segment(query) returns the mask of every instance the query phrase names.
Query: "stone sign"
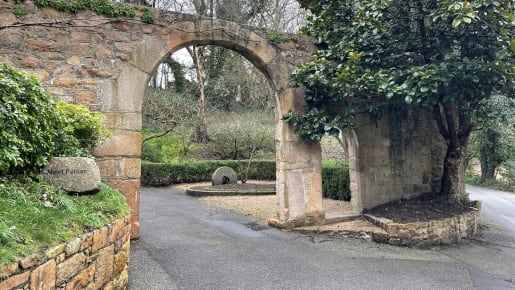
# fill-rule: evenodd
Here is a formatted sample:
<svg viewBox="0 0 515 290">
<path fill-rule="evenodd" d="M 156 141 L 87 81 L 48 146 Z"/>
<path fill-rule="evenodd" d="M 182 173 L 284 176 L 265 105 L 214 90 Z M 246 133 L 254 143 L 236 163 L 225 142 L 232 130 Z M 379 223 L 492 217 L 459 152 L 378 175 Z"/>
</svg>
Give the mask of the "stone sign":
<svg viewBox="0 0 515 290">
<path fill-rule="evenodd" d="M 236 184 L 237 182 L 237 174 L 232 168 L 225 166 L 219 168 L 213 173 L 212 178 L 212 186 L 227 184 Z"/>
<path fill-rule="evenodd" d="M 98 192 L 101 186 L 101 182 L 100 171 L 94 160 L 90 158 L 80 157 L 54 157 L 46 167 L 42 170 L 43 177 L 46 182 L 69 193 L 90 194 Z"/>
</svg>

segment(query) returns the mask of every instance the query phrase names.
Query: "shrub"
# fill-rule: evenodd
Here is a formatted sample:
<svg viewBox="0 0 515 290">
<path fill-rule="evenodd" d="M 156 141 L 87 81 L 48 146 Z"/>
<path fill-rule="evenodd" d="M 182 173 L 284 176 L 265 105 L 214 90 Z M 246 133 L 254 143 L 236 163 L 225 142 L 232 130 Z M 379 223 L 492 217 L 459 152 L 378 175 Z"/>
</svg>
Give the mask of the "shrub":
<svg viewBox="0 0 515 290">
<path fill-rule="evenodd" d="M 158 163 L 142 162 L 141 171 L 141 180 L 143 185 L 150 186 L 166 186 L 171 184 L 186 183 L 191 183 L 211 180 L 212 173 L 218 168 L 222 166 L 227 166 L 232 168 L 237 171 L 240 180 L 242 172 L 238 172 L 238 168 L 246 168 L 246 160 L 217 160 L 215 161 L 181 162 L 164 164 Z M 349 175 L 348 164 L 345 162 L 323 162 L 322 175 L 323 196 L 329 198 L 343 200 L 350 200 L 351 196 L 349 188 Z M 253 160 L 250 167 L 248 179 L 271 180 L 275 179 L 276 169 L 276 165 L 275 161 L 269 160 Z"/>
<path fill-rule="evenodd" d="M 64 133 L 64 125 L 59 117 L 59 113 L 55 106 L 55 100 L 41 88 L 39 81 L 26 73 L 0 63 L 0 166 L 0 174 L 28 173 L 32 172 L 45 165 L 50 157 L 57 151 L 56 142 L 69 142 Z"/>
<path fill-rule="evenodd" d="M 142 160 L 159 163 L 166 163 L 183 161 L 188 160 L 188 155 L 190 148 L 192 145 L 189 141 L 189 136 L 179 133 L 172 132 L 171 134 L 157 138 L 151 139 L 143 143 L 142 148 Z M 146 127 L 143 132 L 145 136 L 154 133 Z"/>
<path fill-rule="evenodd" d="M 143 185 L 152 186 L 166 186 L 171 184 L 199 182 L 204 181 L 210 181 L 213 173 L 217 168 L 224 166 L 230 167 L 237 171 L 241 164 L 249 161 L 242 160 L 238 161 L 232 160 L 217 160 L 214 161 L 180 162 L 174 163 L 158 163 L 142 162 L 141 179 Z M 248 178 L 252 179 L 269 180 L 275 179 L 275 161 L 264 160 L 251 161 L 251 166 L 249 171 Z M 240 179 L 242 173 L 237 172 Z"/>
<path fill-rule="evenodd" d="M 57 105 L 57 109 L 59 110 L 60 116 L 65 125 L 64 129 L 66 133 L 72 135 L 78 144 L 77 144 L 79 148 L 86 149 L 91 153 L 97 143 L 102 141 L 111 136 L 111 132 L 101 123 L 102 114 L 98 112 L 91 112 L 86 106 L 77 104 L 72 104 L 60 101 Z M 58 152 L 62 154 L 67 152 Z"/>
<path fill-rule="evenodd" d="M 350 201 L 351 197 L 350 188 L 349 171 L 348 162 L 324 162 L 322 168 L 322 188 L 324 197 L 339 200 L 343 200 Z"/>
<path fill-rule="evenodd" d="M 219 116 L 218 122 L 210 124 L 209 131 L 210 140 L 208 144 L 209 149 L 214 157 L 218 159 L 227 160 L 253 159 L 264 155 L 265 156 L 275 151 L 274 134 L 274 128 L 269 119 L 269 116 L 265 116 L 260 114 L 239 116 L 234 114 L 227 114 L 224 116 Z"/>
<path fill-rule="evenodd" d="M 74 156 L 87 155 L 88 151 L 83 149 L 90 149 L 98 140 L 108 136 L 108 132 L 100 123 L 99 116 L 88 111 L 84 106 L 61 103 L 57 106 L 57 101 L 41 87 L 39 80 L 19 70 L 0 63 L 0 174 L 7 175 L 31 175 L 38 172 L 40 168 L 46 165 L 49 159 L 54 156 L 65 155 Z"/>
</svg>

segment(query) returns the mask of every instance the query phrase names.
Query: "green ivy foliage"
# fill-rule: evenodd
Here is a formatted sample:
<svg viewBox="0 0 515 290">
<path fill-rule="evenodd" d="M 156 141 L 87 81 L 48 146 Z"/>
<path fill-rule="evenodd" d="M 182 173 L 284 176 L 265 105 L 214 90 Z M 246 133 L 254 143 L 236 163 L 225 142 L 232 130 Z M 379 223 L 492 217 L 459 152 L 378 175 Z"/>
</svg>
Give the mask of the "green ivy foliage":
<svg viewBox="0 0 515 290">
<path fill-rule="evenodd" d="M 276 44 L 277 44 L 290 41 L 292 40 L 292 37 L 290 35 L 284 34 L 280 34 L 274 31 L 268 34 L 267 33 L 267 38 L 272 42 Z"/>
<path fill-rule="evenodd" d="M 285 122 L 296 125 L 296 134 L 304 138 L 317 140 L 324 134 L 356 125 L 354 116 L 359 112 L 368 114 L 373 121 L 377 121 L 385 108 L 415 106 L 432 113 L 440 134 L 447 144 L 439 194 L 458 204 L 468 198 L 460 183 L 460 168 L 466 155 L 468 141 L 475 124 L 473 118 L 474 112 L 481 107 L 482 101 L 496 94 L 502 94 L 510 98 L 515 98 L 515 3 L 511 1 L 485 0 L 480 1 L 432 0 L 409 0 L 405 1 L 383 0 L 298 0 L 301 4 L 312 11 L 308 26 L 302 31 L 314 39 L 318 48 L 310 62 L 299 67 L 292 76 L 294 86 L 305 87 L 306 111 L 292 113 L 284 117 Z"/>
<path fill-rule="evenodd" d="M 134 7 L 121 3 L 109 0 L 70 0 L 72 1 L 64 0 L 34 0 L 35 4 L 39 7 L 51 7 L 57 10 L 75 13 L 86 10 L 91 10 L 98 14 L 110 17 L 134 17 L 136 13 Z M 146 23 L 154 23 L 155 18 L 151 10 L 147 8 L 143 8 L 143 13 L 141 17 L 141 20 Z"/>
<path fill-rule="evenodd" d="M 99 14 L 104 15 L 111 17 L 133 17 L 135 14 L 135 10 L 131 7 L 123 4 L 108 0 L 75 0 L 71 1 L 63 0 L 34 0 L 35 4 L 40 7 L 51 7 L 57 10 L 75 13 L 85 10 L 91 10 Z"/>
<path fill-rule="evenodd" d="M 38 79 L 24 72 L 0 63 L 0 175 L 31 175 L 36 173 L 54 156 L 80 156 L 89 155 L 89 151 L 95 143 L 109 136 L 108 131 L 101 125 L 99 115 L 88 111 L 86 107 L 58 102 L 42 88 Z"/>
<path fill-rule="evenodd" d="M 313 13 L 302 32 L 313 37 L 319 49 L 309 63 L 298 68 L 292 77 L 294 85 L 306 87 L 307 112 L 293 112 L 293 116 L 285 116 L 288 123 L 306 124 L 296 127 L 298 135 L 311 139 L 335 128 L 353 127 L 355 111 L 366 111 L 374 120 L 381 117 L 381 110 L 387 105 L 401 105 L 410 104 L 431 108 L 436 105 L 451 105 L 454 111 L 463 116 L 470 114 L 480 105 L 481 100 L 487 98 L 494 92 L 505 91 L 506 95 L 513 96 L 515 73 L 514 63 L 515 43 L 515 29 L 514 2 L 493 0 L 477 1 L 427 1 L 421 0 L 399 1 L 360 0 L 356 1 L 340 0 L 335 1 L 325 0 L 320 1 L 302 0 L 301 4 Z M 314 126 L 322 121 L 319 112 L 327 117 L 323 126 Z"/>
<path fill-rule="evenodd" d="M 18 17 L 21 17 L 27 14 L 27 13 L 21 6 L 17 4 L 18 5 L 15 5 L 12 9 L 13 14 Z"/>
</svg>

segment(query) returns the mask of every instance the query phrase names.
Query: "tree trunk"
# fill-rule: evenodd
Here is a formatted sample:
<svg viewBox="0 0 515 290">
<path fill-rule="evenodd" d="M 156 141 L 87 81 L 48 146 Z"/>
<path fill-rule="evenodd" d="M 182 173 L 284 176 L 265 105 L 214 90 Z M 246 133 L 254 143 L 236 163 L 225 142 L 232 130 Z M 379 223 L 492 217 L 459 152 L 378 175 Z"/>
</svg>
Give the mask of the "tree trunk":
<svg viewBox="0 0 515 290">
<path fill-rule="evenodd" d="M 490 129 L 486 129 L 485 136 L 483 136 L 479 143 L 481 172 L 481 176 L 480 181 L 482 183 L 489 179 L 493 179 L 495 176 L 496 165 L 495 154 L 495 147 L 497 135 L 496 132 Z"/>
<path fill-rule="evenodd" d="M 195 131 L 194 141 L 198 143 L 206 143 L 209 139 L 207 131 L 207 125 L 205 111 L 205 82 L 206 78 L 205 63 L 204 47 L 195 47 L 192 49 L 188 49 L 193 59 L 195 67 L 197 77 L 198 89 L 198 102 L 197 123 Z"/>
<path fill-rule="evenodd" d="M 447 142 L 447 148 L 443 166 L 443 170 L 441 182 L 440 196 L 452 203 L 459 204 L 469 199 L 465 190 L 464 175 L 465 170 L 464 166 L 467 153 L 467 146 L 473 125 L 470 115 L 461 113 L 450 103 L 445 105 L 436 105 L 433 109 L 433 113 L 438 125 L 439 132 Z"/>
<path fill-rule="evenodd" d="M 465 169 L 464 167 L 466 154 L 466 148 L 459 145 L 448 145 L 446 155 L 444 161 L 444 166 L 441 184 L 440 196 L 447 199 L 452 203 L 461 203 L 468 198 L 465 190 L 463 174 Z"/>
</svg>

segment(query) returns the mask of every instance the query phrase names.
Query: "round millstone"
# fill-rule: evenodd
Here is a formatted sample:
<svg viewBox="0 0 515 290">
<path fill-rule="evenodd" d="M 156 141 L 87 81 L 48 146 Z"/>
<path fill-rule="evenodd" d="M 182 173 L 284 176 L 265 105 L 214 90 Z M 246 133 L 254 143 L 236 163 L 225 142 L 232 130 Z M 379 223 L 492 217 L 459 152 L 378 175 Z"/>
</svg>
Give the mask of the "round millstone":
<svg viewBox="0 0 515 290">
<path fill-rule="evenodd" d="M 216 169 L 212 176 L 212 186 L 227 184 L 236 184 L 237 182 L 237 173 L 232 168 L 225 166 Z"/>
</svg>

